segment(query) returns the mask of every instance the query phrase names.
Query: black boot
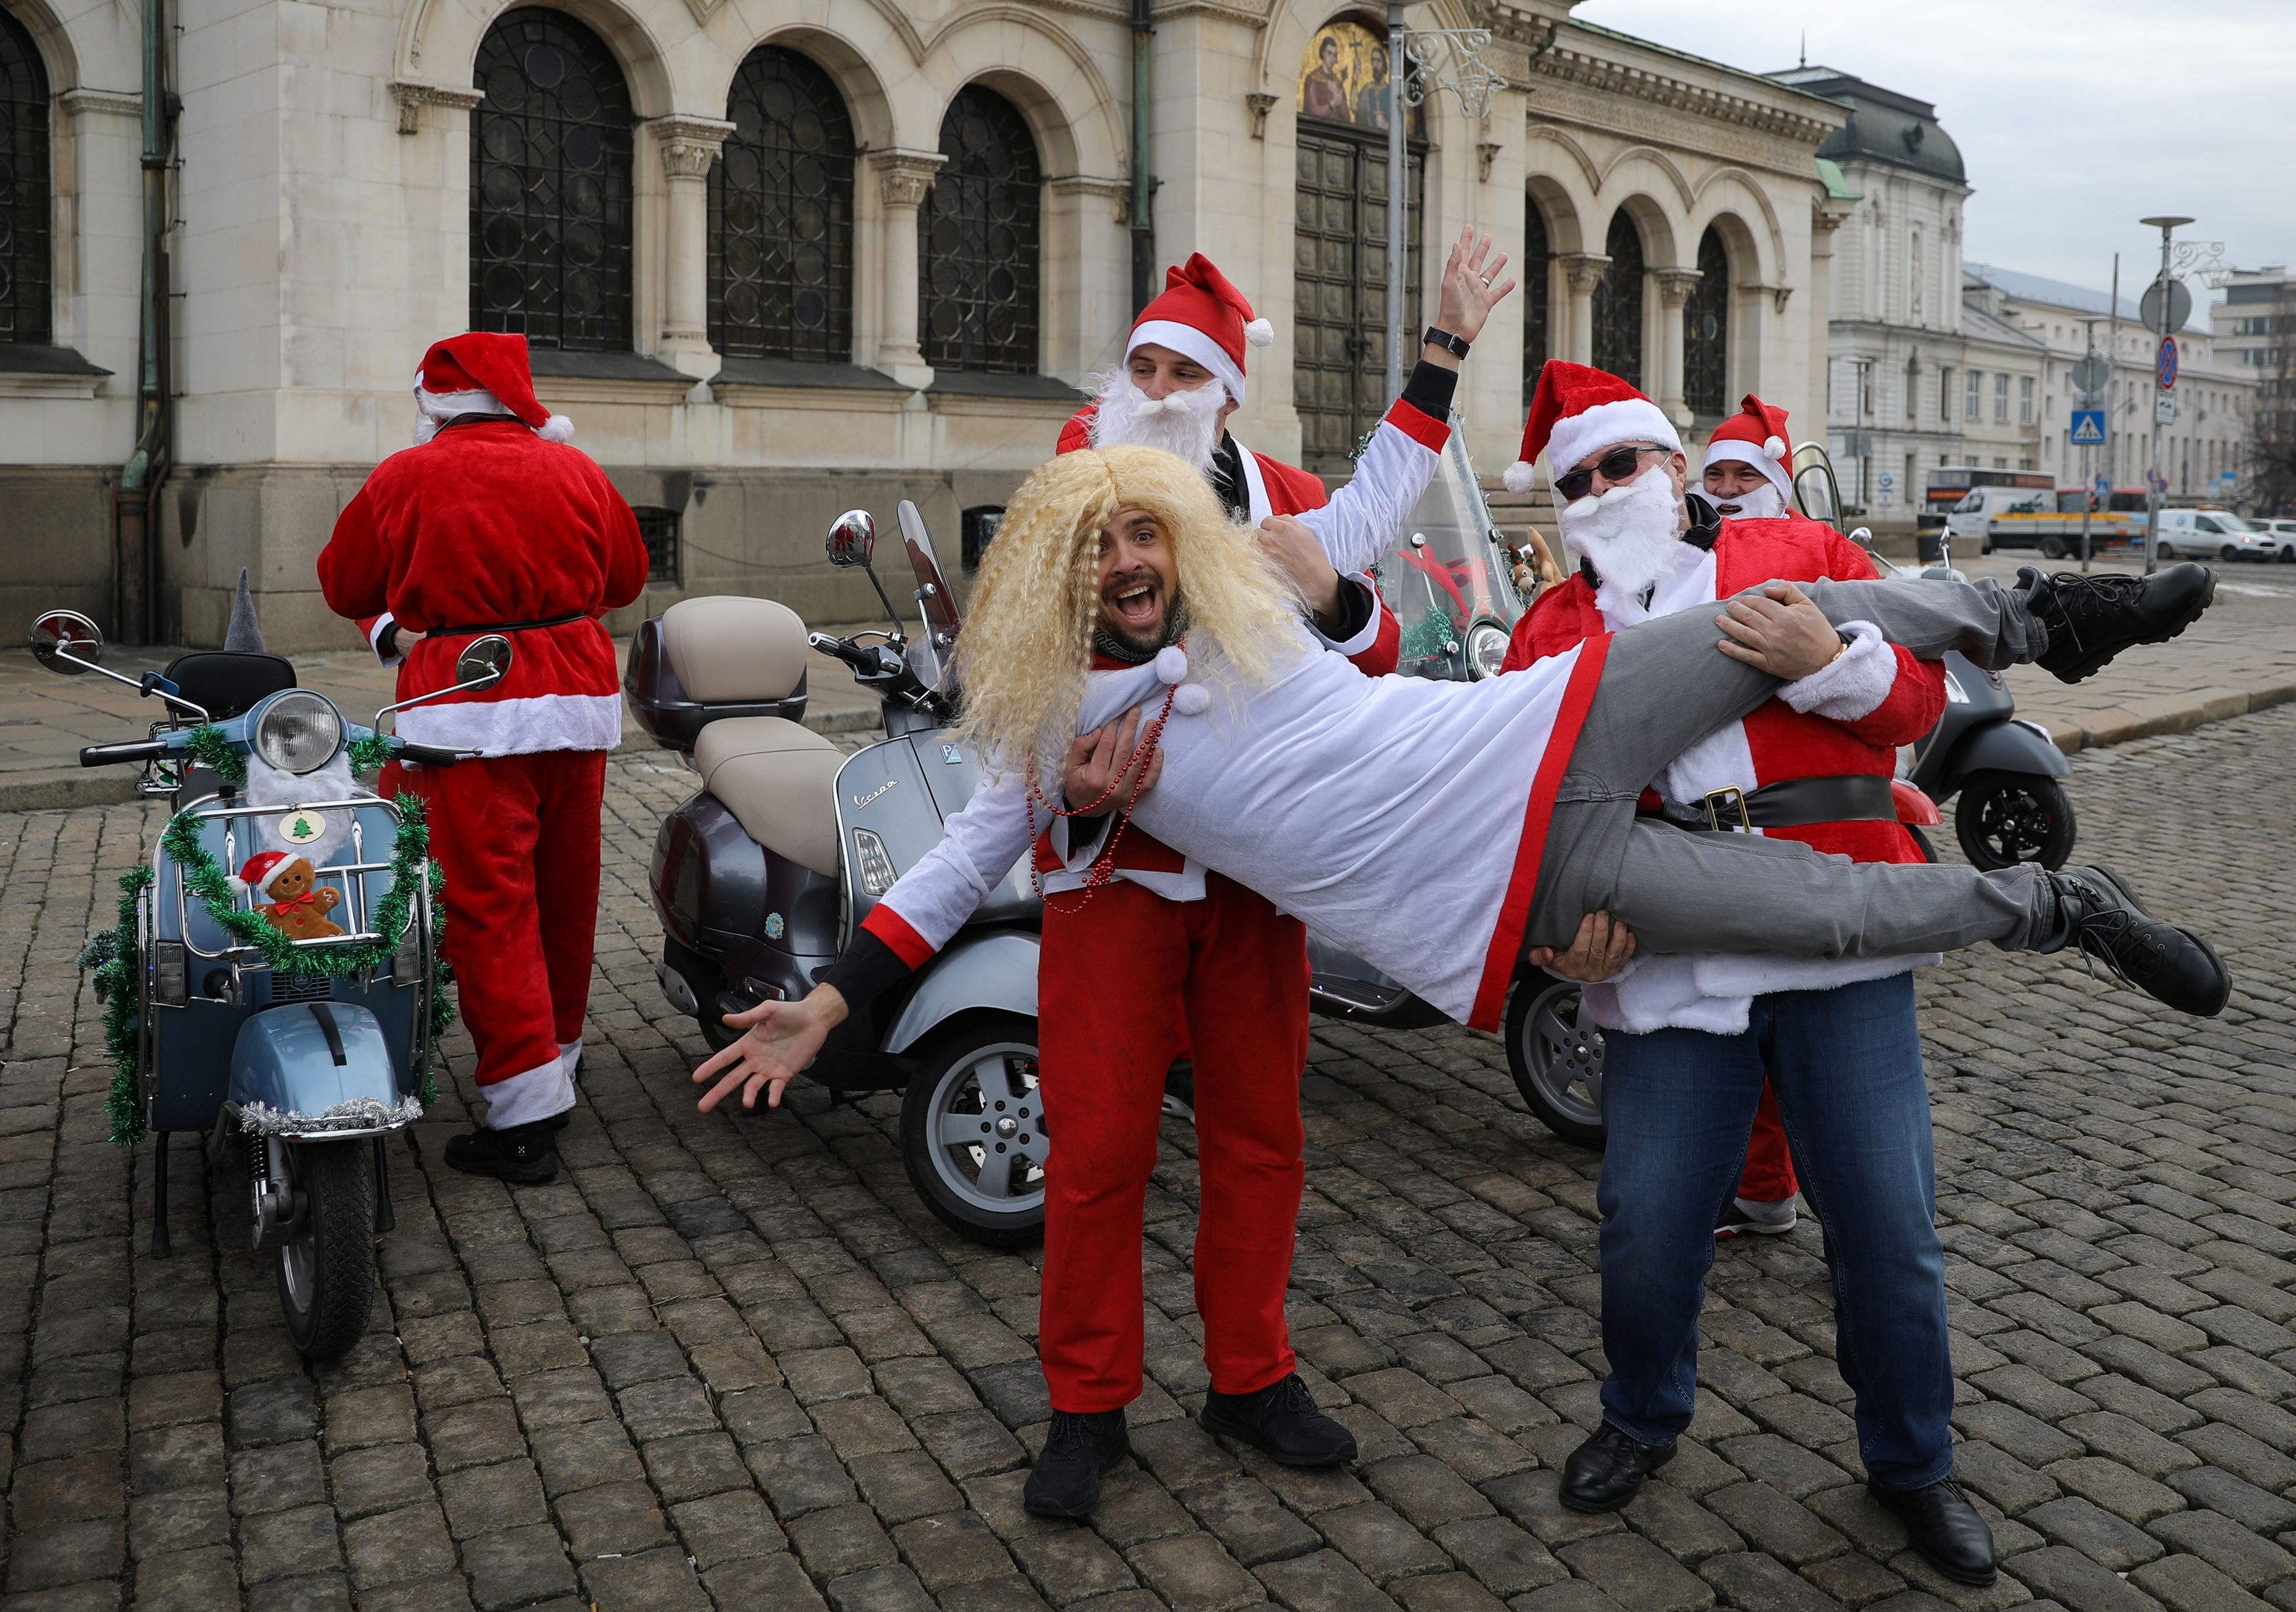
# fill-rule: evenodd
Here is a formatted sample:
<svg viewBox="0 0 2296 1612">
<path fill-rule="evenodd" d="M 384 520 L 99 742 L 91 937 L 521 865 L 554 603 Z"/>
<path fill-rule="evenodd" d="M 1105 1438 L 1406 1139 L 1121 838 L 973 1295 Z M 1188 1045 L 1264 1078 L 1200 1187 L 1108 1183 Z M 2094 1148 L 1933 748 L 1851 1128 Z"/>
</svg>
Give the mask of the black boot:
<svg viewBox="0 0 2296 1612">
<path fill-rule="evenodd" d="M 1075 1519 L 1085 1517 L 1098 1502 L 1101 1476 L 1130 1452 L 1124 1412 L 1120 1410 L 1094 1413 L 1075 1413 L 1054 1410 L 1044 1447 L 1024 1485 L 1024 1509 L 1032 1515 Z"/>
<path fill-rule="evenodd" d="M 2070 944 L 2107 966 L 2115 975 L 2176 1009 L 2200 1016 L 2215 1016 L 2226 1006 L 2231 986 L 2228 972 L 2208 943 L 2189 931 L 2150 917 L 2120 877 L 2103 867 L 2080 867 L 2046 875 L 2059 901 L 2059 931 L 2040 950 L 2054 951 Z"/>
<path fill-rule="evenodd" d="M 2017 590 L 2046 631 L 2049 645 L 2036 662 L 2066 683 L 2079 682 L 2101 669 L 2123 650 L 2138 645 L 2163 642 L 2180 635 L 2211 603 L 2215 584 L 2214 573 L 2201 564 L 2185 562 L 2166 566 L 2152 576 L 2108 573 L 2086 576 L 2072 572 L 2046 574 L 2033 567 L 2020 568 Z"/>
<path fill-rule="evenodd" d="M 1583 1513 L 1603 1513 L 1620 1509 L 1635 1497 L 1647 1475 L 1666 1464 L 1677 1452 L 1676 1441 L 1656 1445 L 1642 1444 L 1606 1421 L 1567 1459 L 1560 1487 L 1560 1499 L 1566 1509 Z"/>
<path fill-rule="evenodd" d="M 1916 1490 L 1889 1490 L 1868 1483 L 1871 1497 L 1905 1524 L 1912 1548 L 1945 1576 L 1964 1585 L 1985 1588 L 1996 1581 L 1994 1542 L 1988 1524 L 1950 1478 Z"/>
<path fill-rule="evenodd" d="M 469 1135 L 449 1138 L 445 1149 L 446 1161 L 453 1167 L 470 1173 L 489 1175 L 518 1184 L 532 1184 L 554 1180 L 559 1168 L 552 1123 L 547 1119 L 498 1130 L 480 1128 Z"/>
<path fill-rule="evenodd" d="M 1296 1371 L 1264 1389 L 1238 1396 L 1210 1391 L 1198 1419 L 1207 1432 L 1233 1437 L 1255 1446 L 1280 1463 L 1302 1467 L 1331 1466 L 1353 1460 L 1358 1450 L 1353 1433 L 1317 1408 L 1304 1382 Z"/>
</svg>

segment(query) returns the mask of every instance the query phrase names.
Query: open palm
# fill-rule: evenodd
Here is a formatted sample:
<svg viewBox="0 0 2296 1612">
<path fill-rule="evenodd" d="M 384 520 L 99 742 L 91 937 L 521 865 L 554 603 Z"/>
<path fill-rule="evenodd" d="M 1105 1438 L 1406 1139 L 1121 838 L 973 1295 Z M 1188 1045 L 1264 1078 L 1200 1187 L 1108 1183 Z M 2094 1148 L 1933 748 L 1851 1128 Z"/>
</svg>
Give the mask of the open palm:
<svg viewBox="0 0 2296 1612">
<path fill-rule="evenodd" d="M 743 1107 L 755 1108 L 760 1089 L 767 1091 L 767 1106 L 779 1106 L 785 1084 L 809 1064 L 825 1040 L 831 1026 L 804 1003 L 769 1001 L 741 1013 L 725 1015 L 724 1024 L 744 1029 L 745 1034 L 697 1067 L 692 1078 L 696 1084 L 716 1082 L 697 1103 L 701 1112 L 712 1111 L 738 1087 Z"/>
</svg>

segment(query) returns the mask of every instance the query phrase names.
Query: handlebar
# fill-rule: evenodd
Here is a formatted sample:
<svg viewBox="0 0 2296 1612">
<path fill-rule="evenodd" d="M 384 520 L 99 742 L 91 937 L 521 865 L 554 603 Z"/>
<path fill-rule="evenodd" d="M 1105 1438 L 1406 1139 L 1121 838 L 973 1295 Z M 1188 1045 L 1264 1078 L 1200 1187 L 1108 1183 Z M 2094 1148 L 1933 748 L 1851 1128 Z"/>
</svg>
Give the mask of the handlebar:
<svg viewBox="0 0 2296 1612">
<path fill-rule="evenodd" d="M 122 763 L 139 763 L 160 758 L 168 753 L 168 746 L 164 740 L 125 742 L 84 747 L 79 753 L 80 764 L 85 768 Z"/>
<path fill-rule="evenodd" d="M 430 766 L 449 766 L 465 758 L 464 753 L 454 749 L 412 743 L 402 743 L 395 758 Z"/>
</svg>

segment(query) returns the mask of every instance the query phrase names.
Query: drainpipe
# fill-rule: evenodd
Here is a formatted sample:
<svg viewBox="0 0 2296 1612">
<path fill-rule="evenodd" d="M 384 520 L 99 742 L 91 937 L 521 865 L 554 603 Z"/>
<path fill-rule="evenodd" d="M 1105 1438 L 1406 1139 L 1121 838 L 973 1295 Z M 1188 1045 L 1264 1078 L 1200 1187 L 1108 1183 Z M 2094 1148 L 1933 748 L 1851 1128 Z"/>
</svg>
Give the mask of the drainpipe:
<svg viewBox="0 0 2296 1612">
<path fill-rule="evenodd" d="M 1132 0 L 1133 63 L 1130 240 L 1131 243 L 1131 292 L 1136 316 L 1153 296 L 1154 250 L 1149 209 L 1153 185 L 1149 170 L 1151 109 L 1150 104 L 1151 0 Z"/>
<path fill-rule="evenodd" d="M 165 79 L 167 18 L 163 0 L 143 0 L 143 183 L 144 224 L 137 443 L 121 473 L 115 499 L 115 629 L 124 644 L 148 644 L 155 635 L 155 586 L 160 490 L 170 467 L 168 271 L 164 241 L 168 222 L 167 174 L 173 109 Z"/>
</svg>

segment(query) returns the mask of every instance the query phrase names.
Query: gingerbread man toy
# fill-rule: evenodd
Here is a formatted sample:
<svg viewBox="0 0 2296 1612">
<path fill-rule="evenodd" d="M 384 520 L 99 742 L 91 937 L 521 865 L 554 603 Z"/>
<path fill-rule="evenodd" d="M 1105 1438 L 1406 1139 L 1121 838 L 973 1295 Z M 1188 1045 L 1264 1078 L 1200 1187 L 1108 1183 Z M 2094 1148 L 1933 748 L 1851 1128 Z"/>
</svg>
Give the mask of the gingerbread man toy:
<svg viewBox="0 0 2296 1612">
<path fill-rule="evenodd" d="M 303 940 L 343 934 L 345 931 L 326 916 L 342 899 L 337 889 L 315 886 L 316 872 L 308 859 L 282 851 L 265 851 L 248 859 L 235 882 L 255 897 L 257 909 L 264 913 L 273 926 L 292 940 Z"/>
</svg>

